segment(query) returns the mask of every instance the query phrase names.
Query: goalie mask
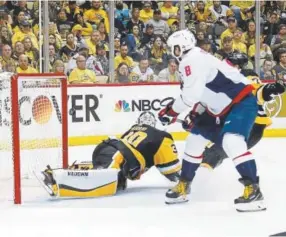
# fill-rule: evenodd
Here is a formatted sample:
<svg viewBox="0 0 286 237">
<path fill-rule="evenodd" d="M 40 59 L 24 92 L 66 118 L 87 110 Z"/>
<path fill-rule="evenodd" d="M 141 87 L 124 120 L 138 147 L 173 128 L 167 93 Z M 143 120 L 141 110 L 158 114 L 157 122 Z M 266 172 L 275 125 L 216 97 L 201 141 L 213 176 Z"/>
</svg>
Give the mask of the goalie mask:
<svg viewBox="0 0 286 237">
<path fill-rule="evenodd" d="M 144 125 L 142 124 L 148 125 L 152 127 L 155 127 L 156 125 L 156 120 L 155 115 L 151 112 L 149 112 L 145 111 L 147 112 L 142 112 L 139 116 L 137 120 L 137 124 L 140 125 Z"/>
</svg>

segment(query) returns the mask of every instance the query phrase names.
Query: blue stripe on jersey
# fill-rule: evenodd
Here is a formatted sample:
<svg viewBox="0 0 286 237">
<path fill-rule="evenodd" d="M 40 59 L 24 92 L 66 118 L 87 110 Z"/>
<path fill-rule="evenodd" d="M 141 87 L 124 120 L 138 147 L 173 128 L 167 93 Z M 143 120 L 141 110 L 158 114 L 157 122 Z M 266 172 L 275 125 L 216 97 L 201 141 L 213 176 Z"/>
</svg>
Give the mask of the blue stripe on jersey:
<svg viewBox="0 0 286 237">
<path fill-rule="evenodd" d="M 222 72 L 218 71 L 218 72 L 214 80 L 206 84 L 206 87 L 212 91 L 216 93 L 222 93 L 226 94 L 229 98 L 234 99 L 247 85 L 243 83 L 235 83 L 224 75 Z"/>
</svg>

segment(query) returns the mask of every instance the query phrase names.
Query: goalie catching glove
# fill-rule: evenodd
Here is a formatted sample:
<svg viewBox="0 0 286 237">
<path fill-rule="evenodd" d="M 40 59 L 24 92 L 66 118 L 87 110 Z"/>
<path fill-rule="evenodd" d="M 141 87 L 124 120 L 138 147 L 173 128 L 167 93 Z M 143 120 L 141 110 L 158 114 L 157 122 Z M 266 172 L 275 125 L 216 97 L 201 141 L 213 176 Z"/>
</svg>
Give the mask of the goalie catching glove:
<svg viewBox="0 0 286 237">
<path fill-rule="evenodd" d="M 169 125 L 175 122 L 177 117 L 179 114 L 175 112 L 172 108 L 174 101 L 171 101 L 171 102 L 167 104 L 167 106 L 160 111 L 158 115 L 158 117 L 163 126 Z"/>
</svg>

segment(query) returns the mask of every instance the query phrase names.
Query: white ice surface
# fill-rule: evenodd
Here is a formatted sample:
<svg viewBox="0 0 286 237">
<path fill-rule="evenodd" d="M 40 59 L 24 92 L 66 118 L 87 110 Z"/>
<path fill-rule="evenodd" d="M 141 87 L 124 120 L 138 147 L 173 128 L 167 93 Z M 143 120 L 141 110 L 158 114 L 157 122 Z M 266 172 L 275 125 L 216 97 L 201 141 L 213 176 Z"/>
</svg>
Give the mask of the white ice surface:
<svg viewBox="0 0 286 237">
<path fill-rule="evenodd" d="M 193 184 L 190 203 L 169 206 L 164 203 L 164 195 L 168 188 L 174 185 L 168 181 L 154 168 L 146 173 L 141 180 L 128 183 L 128 188 L 125 192 L 112 197 L 106 197 L 90 199 L 56 200 L 49 199 L 44 190 L 32 181 L 26 181 L 23 190 L 23 197 L 25 204 L 21 206 L 14 206 L 3 194 L 8 192 L 9 181 L 1 181 L 0 186 L 0 236 L 27 236 L 31 237 L 76 236 L 87 237 L 91 236 L 134 237 L 149 236 L 153 237 L 214 236 L 268 236 L 275 233 L 286 231 L 286 158 L 285 153 L 286 139 L 272 139 L 268 138 L 261 141 L 253 151 L 257 158 L 258 169 L 261 182 L 261 188 L 267 202 L 268 210 L 264 212 L 254 213 L 239 213 L 235 211 L 232 200 L 242 194 L 244 187 L 237 181 L 238 175 L 231 160 L 227 160 L 217 169 L 212 173 L 200 167 Z M 69 152 L 71 160 L 89 160 L 94 147 L 72 147 Z M 177 143 L 180 154 L 184 148 L 184 142 Z M 49 153 L 53 156 L 53 151 L 46 149 Z"/>
</svg>

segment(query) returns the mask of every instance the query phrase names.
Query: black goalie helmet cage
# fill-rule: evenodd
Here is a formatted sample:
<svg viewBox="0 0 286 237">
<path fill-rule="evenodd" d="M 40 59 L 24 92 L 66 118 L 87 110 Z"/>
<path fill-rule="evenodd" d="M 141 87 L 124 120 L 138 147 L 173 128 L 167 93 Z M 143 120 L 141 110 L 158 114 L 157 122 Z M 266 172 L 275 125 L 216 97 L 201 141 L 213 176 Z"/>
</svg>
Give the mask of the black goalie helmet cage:
<svg viewBox="0 0 286 237">
<path fill-rule="evenodd" d="M 152 112 L 148 111 L 144 111 L 146 112 L 142 112 L 139 116 L 137 120 L 137 124 L 140 125 L 144 125 L 142 124 L 148 125 L 154 127 L 156 126 L 156 122 L 157 122 L 155 115 Z"/>
</svg>

